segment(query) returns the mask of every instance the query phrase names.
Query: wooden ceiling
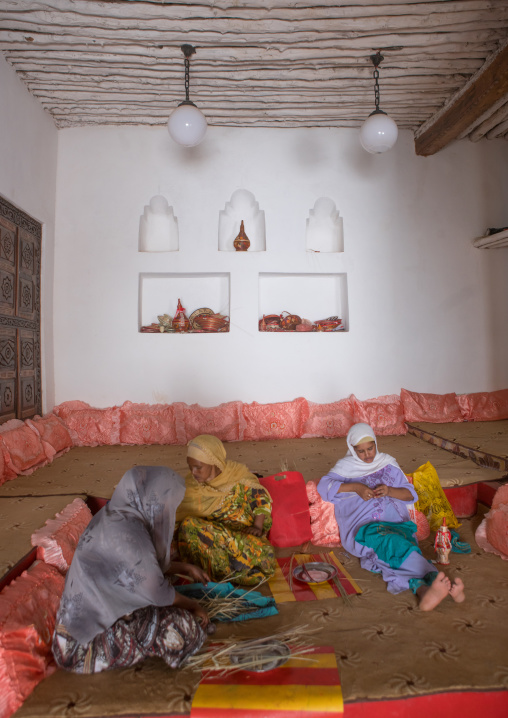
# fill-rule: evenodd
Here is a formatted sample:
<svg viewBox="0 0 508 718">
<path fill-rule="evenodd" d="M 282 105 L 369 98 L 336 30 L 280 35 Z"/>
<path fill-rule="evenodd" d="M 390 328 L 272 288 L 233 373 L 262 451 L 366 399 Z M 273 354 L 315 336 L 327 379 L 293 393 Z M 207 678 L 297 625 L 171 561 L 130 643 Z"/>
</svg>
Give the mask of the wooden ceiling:
<svg viewBox="0 0 508 718">
<path fill-rule="evenodd" d="M 369 56 L 380 49 L 384 57 L 380 70 L 380 107 L 394 119 L 400 128 L 414 131 L 416 153 L 429 156 L 459 137 L 474 140 L 508 137 L 508 0 L 437 0 L 430 2 L 411 0 L 349 0 L 347 4 L 324 0 L 211 0 L 170 2 L 165 0 L 52 0 L 0 0 L 0 50 L 30 91 L 51 115 L 59 128 L 89 125 L 162 125 L 179 102 L 185 99 L 182 43 L 192 44 L 197 48 L 190 65 L 190 97 L 207 116 L 209 124 L 246 127 L 359 127 L 374 108 L 373 67 Z"/>
</svg>

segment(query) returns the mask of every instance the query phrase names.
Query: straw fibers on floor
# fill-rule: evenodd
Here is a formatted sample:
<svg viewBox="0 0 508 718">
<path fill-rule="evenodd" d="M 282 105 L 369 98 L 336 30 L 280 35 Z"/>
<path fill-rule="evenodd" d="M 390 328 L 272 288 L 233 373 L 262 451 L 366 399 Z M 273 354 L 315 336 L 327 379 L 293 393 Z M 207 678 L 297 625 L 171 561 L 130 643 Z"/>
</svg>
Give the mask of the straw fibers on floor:
<svg viewBox="0 0 508 718">
<path fill-rule="evenodd" d="M 472 554 L 452 554 L 448 575 L 463 577 L 468 599 L 460 605 L 448 598 L 432 613 L 420 613 L 410 591 L 396 596 L 389 595 L 381 578 L 361 570 L 356 559 L 335 548 L 335 554 L 363 590 L 361 596 L 353 596 L 350 608 L 339 598 L 320 601 L 279 604 L 279 615 L 237 624 L 219 624 L 217 638 L 236 636 L 250 638 L 269 636 L 285 628 L 311 624 L 315 629 L 314 644 L 334 646 L 346 702 L 409 697 L 446 691 L 473 690 L 508 690 L 508 563 L 476 547 L 474 533 L 486 510 L 482 506 L 475 517 L 461 521 L 460 539 L 471 544 Z M 90 676 L 79 676 L 58 671 L 40 684 L 16 714 L 16 718 L 39 718 L 73 716 L 89 718 L 129 715 L 166 715 L 188 713 L 200 673 L 193 670 L 172 671 L 155 658 L 137 667 Z M 184 474 L 185 468 L 185 448 L 164 446 L 138 447 L 76 448 L 34 474 L 4 484 L 0 489 L 0 512 L 8 517 L 8 506 L 17 505 L 21 512 L 26 501 L 47 507 L 47 518 L 75 497 L 89 494 L 108 498 L 124 471 L 135 464 L 165 464 Z M 286 468 L 301 470 L 306 480 L 319 478 L 346 452 L 344 439 L 315 439 L 228 444 L 228 457 L 247 463 L 252 470 L 268 475 Z M 429 460 L 434 464 L 444 484 L 498 479 L 501 475 L 409 436 L 380 438 L 380 449 L 396 456 L 407 473 Z M 14 564 L 30 547 L 30 533 L 43 524 L 36 510 L 31 512 L 33 527 L 22 525 L 17 529 L 3 525 L 1 566 Z M 432 537 L 421 544 L 424 556 L 433 559 Z M 279 555 L 291 555 L 291 549 L 278 550 Z M 266 584 L 260 592 L 270 595 Z"/>
</svg>

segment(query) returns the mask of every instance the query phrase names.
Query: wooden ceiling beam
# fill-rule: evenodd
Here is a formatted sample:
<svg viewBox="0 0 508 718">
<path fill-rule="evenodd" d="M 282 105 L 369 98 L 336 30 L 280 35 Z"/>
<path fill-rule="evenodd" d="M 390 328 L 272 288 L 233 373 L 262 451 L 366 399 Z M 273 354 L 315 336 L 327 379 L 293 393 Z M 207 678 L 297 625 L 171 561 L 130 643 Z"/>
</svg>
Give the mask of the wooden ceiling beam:
<svg viewBox="0 0 508 718">
<path fill-rule="evenodd" d="M 486 61 L 482 67 L 466 84 L 462 89 L 457 92 L 445 106 L 419 128 L 415 134 L 415 150 L 417 155 L 428 156 L 435 154 L 457 138 L 476 122 L 478 118 L 508 93 L 508 41 Z"/>
</svg>

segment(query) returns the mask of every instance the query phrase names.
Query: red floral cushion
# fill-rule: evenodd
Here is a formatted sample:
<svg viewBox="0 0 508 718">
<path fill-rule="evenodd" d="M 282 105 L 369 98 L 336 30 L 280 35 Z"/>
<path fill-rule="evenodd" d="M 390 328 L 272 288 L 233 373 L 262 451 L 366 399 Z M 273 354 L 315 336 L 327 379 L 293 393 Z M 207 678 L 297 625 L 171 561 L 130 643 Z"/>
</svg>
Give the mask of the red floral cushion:
<svg viewBox="0 0 508 718">
<path fill-rule="evenodd" d="M 313 481 L 307 481 L 306 488 L 309 506 L 312 535 L 312 543 L 317 546 L 336 547 L 341 547 L 341 543 L 338 524 L 335 517 L 334 506 L 332 503 L 323 500 L 317 490 L 317 483 Z"/>
<path fill-rule="evenodd" d="M 31 539 L 32 545 L 37 547 L 37 558 L 58 568 L 61 572 L 66 573 L 71 563 L 77 544 L 82 533 L 92 518 L 91 511 L 81 498 L 76 498 L 52 519 L 47 520 L 45 526 L 33 533 Z"/>
<path fill-rule="evenodd" d="M 119 439 L 122 444 L 148 445 L 153 444 L 185 444 L 181 411 L 181 404 L 177 403 L 169 405 L 162 405 L 136 404 L 127 401 L 119 408 L 120 420 Z"/>
<path fill-rule="evenodd" d="M 308 401 L 308 408 L 309 412 L 308 417 L 303 427 L 302 438 L 329 437 L 341 437 L 346 436 L 351 426 L 355 423 L 354 406 L 353 402 L 351 398 L 327 404 L 319 404 Z"/>
<path fill-rule="evenodd" d="M 374 430 L 376 435 L 402 435 L 407 433 L 407 427 L 405 423 L 403 406 L 400 398 L 397 394 L 392 394 L 372 399 L 361 401 L 352 396 L 351 398 L 354 408 L 355 423 L 361 422 L 370 425 Z"/>
<path fill-rule="evenodd" d="M 73 445 L 71 437 L 63 421 L 53 414 L 49 414 L 44 417 L 36 417 L 32 420 L 26 420 L 26 425 L 28 426 L 39 435 L 45 452 L 48 459 L 51 460 L 56 456 L 68 450 Z"/>
<path fill-rule="evenodd" d="M 69 401 L 55 407 L 53 412 L 63 420 L 73 440 L 73 444 L 77 446 L 88 446 L 111 445 L 120 443 L 120 411 L 118 407 L 102 409 L 96 409 L 84 402 L 78 401 Z"/>
<path fill-rule="evenodd" d="M 23 424 L 22 426 L 7 431 L 3 431 L 0 435 L 0 444 L 5 448 L 4 457 L 8 470 L 17 474 L 30 474 L 38 467 L 49 463 L 38 433 L 33 431 L 30 427 Z"/>
<path fill-rule="evenodd" d="M 481 392 L 456 396 L 465 420 L 470 421 L 488 421 L 508 419 L 508 389 L 490 392 Z"/>
<path fill-rule="evenodd" d="M 418 393 L 402 389 L 400 394 L 404 412 L 404 417 L 407 422 L 422 422 L 437 423 L 460 422 L 464 420 L 457 398 L 456 393 L 441 394 Z"/>
<path fill-rule="evenodd" d="M 308 408 L 307 401 L 303 398 L 298 398 L 291 402 L 268 404 L 259 404 L 255 402 L 251 404 L 243 404 L 242 413 L 245 421 L 244 440 L 287 439 L 301 437 L 308 414 Z"/>
<path fill-rule="evenodd" d="M 210 434 L 218 438 L 222 441 L 237 441 L 243 439 L 245 422 L 242 412 L 242 402 L 238 401 L 227 402 L 215 407 L 207 408 L 196 404 L 190 405 L 182 404 L 182 414 L 185 432 L 185 443 L 199 434 Z"/>
<path fill-rule="evenodd" d="M 0 716 L 6 718 L 19 708 L 38 683 L 55 670 L 51 649 L 56 614 L 63 591 L 65 579 L 56 568 L 41 562 L 35 564 L 17 578 L 0 593 Z"/>
</svg>

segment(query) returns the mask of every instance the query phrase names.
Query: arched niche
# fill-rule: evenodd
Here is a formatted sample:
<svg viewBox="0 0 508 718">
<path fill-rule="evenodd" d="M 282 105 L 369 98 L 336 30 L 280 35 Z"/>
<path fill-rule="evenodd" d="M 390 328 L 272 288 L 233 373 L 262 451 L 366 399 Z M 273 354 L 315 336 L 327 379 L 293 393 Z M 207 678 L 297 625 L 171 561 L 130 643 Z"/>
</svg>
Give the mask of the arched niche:
<svg viewBox="0 0 508 718">
<path fill-rule="evenodd" d="M 315 201 L 314 208 L 310 210 L 308 218 L 306 222 L 306 247 L 307 251 L 321 252 L 326 253 L 343 252 L 343 222 L 337 209 L 334 201 L 328 197 L 321 197 Z"/>
<path fill-rule="evenodd" d="M 238 189 L 232 195 L 230 201 L 226 203 L 225 208 L 219 212 L 218 243 L 218 251 L 236 251 L 233 243 L 240 231 L 241 224 L 243 220 L 245 233 L 250 241 L 250 245 L 247 251 L 266 251 L 266 243 L 265 216 L 264 211 L 260 210 L 254 194 L 244 189 Z"/>
<path fill-rule="evenodd" d="M 179 247 L 178 220 L 174 215 L 173 209 L 168 203 L 167 199 L 160 195 L 153 196 L 148 205 L 144 206 L 144 211 L 140 218 L 139 235 L 139 252 L 163 252 L 178 251 Z"/>
</svg>

